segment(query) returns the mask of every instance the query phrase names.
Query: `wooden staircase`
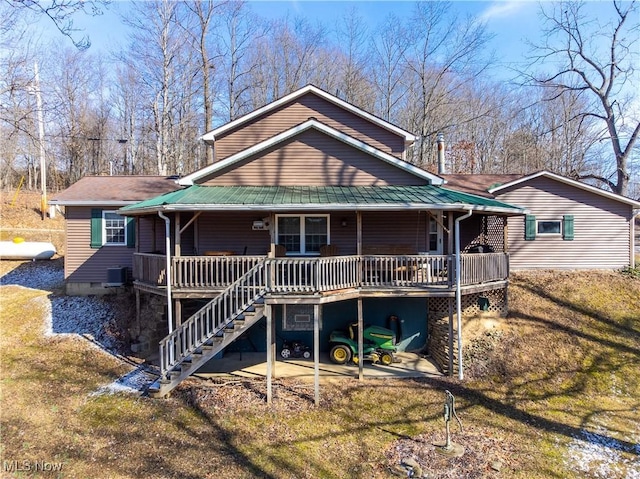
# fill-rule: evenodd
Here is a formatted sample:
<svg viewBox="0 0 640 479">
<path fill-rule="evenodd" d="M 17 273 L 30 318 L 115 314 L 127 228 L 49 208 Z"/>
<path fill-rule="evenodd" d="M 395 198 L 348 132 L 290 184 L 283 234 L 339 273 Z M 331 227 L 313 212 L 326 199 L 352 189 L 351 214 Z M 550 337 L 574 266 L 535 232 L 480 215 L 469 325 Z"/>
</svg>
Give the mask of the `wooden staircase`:
<svg viewBox="0 0 640 479">
<path fill-rule="evenodd" d="M 161 374 L 159 379 L 151 385 L 148 391 L 151 397 L 165 397 L 184 380 L 238 338 L 264 316 L 264 294 L 266 293 L 265 262 L 263 261 L 257 264 L 219 295 L 195 313 L 161 341 L 159 349 Z"/>
</svg>

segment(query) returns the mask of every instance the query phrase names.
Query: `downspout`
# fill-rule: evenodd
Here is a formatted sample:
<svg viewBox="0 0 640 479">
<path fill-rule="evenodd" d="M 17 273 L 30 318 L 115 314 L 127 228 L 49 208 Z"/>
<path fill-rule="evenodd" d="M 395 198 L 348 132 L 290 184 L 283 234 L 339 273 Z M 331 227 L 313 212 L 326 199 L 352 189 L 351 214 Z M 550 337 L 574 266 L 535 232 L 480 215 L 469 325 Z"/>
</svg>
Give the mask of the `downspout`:
<svg viewBox="0 0 640 479">
<path fill-rule="evenodd" d="M 158 211 L 158 216 L 165 221 L 165 237 L 166 259 L 166 271 L 167 293 L 167 300 L 168 314 L 167 312 L 169 334 L 171 334 L 173 330 L 173 314 L 171 282 L 171 271 L 170 238 L 170 219 L 160 211 Z"/>
<path fill-rule="evenodd" d="M 462 322 L 461 318 L 462 314 L 461 299 L 461 264 L 460 241 L 460 222 L 472 216 L 472 210 L 468 210 L 468 213 L 460 217 L 455 219 L 455 270 L 456 292 L 456 305 L 457 327 L 458 362 L 459 368 L 459 373 L 458 378 L 462 381 L 464 377 L 463 372 L 462 335 Z"/>
</svg>

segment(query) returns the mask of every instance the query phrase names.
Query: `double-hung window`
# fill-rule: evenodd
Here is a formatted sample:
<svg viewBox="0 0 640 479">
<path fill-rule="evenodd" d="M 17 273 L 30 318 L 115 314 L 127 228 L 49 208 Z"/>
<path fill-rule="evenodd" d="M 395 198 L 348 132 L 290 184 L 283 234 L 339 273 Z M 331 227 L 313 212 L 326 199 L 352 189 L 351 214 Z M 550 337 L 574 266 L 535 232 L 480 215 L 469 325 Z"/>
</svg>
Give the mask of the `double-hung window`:
<svg viewBox="0 0 640 479">
<path fill-rule="evenodd" d="M 126 221 L 124 217 L 112 211 L 103 211 L 103 229 L 104 227 L 103 236 L 105 245 L 126 245 Z"/>
<path fill-rule="evenodd" d="M 98 249 L 104 246 L 118 246 L 135 247 L 135 221 L 131 218 L 120 215 L 117 211 L 96 208 L 91 210 L 90 245 L 92 249 Z"/>
<path fill-rule="evenodd" d="M 279 215 L 277 218 L 277 244 L 284 246 L 288 254 L 317 255 L 320 253 L 320 247 L 329 243 L 329 215 Z"/>
</svg>

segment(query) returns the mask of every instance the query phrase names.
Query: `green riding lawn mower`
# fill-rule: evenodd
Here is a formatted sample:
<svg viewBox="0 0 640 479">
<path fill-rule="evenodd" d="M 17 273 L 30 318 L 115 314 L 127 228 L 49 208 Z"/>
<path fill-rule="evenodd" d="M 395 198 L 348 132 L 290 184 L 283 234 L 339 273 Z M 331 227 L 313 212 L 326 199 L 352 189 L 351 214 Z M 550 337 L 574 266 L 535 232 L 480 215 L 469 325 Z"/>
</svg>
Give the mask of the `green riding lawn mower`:
<svg viewBox="0 0 640 479">
<path fill-rule="evenodd" d="M 389 365 L 396 361 L 394 354 L 396 351 L 396 336 L 392 330 L 377 326 L 366 326 L 363 331 L 363 356 L 364 360 L 369 360 L 374 363 L 380 363 L 384 365 Z M 331 361 L 337 364 L 345 364 L 351 361 L 358 363 L 358 323 L 350 323 L 347 331 L 337 330 L 330 333 L 330 357 Z"/>
</svg>

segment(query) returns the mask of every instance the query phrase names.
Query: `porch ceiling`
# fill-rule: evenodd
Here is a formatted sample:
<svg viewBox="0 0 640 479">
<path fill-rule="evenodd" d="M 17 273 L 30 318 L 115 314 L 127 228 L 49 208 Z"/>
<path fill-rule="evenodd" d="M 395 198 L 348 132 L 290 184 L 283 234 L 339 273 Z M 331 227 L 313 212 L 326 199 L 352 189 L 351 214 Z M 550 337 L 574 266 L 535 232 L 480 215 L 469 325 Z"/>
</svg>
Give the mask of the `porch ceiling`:
<svg viewBox="0 0 640 479">
<path fill-rule="evenodd" d="M 185 189 L 169 193 L 125 207 L 120 210 L 123 214 L 133 215 L 150 213 L 157 211 L 187 211 L 254 210 L 277 211 L 308 210 L 400 210 L 416 209 L 474 211 L 507 215 L 517 215 L 525 213 L 525 209 L 492 199 L 456 191 L 433 185 L 409 186 L 206 186 L 194 185 Z"/>
</svg>

